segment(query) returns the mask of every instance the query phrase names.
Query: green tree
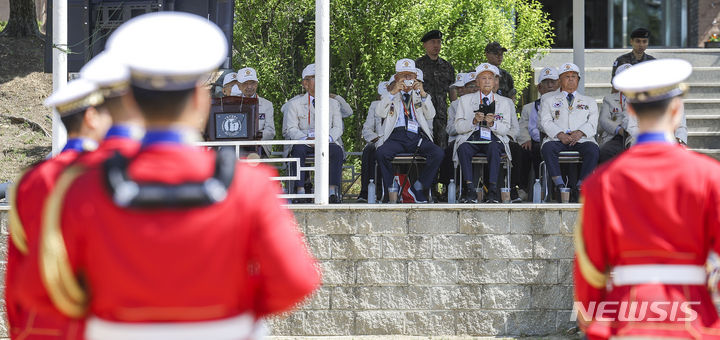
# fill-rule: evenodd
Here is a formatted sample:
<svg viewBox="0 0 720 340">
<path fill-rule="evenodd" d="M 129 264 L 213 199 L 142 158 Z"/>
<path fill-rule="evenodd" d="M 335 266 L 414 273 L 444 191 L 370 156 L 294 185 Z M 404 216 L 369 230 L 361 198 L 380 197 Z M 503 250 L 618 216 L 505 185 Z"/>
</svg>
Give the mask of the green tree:
<svg viewBox="0 0 720 340">
<path fill-rule="evenodd" d="M 438 29 L 445 33 L 441 56 L 451 62 L 458 71 L 472 70 L 485 59 L 484 46 L 491 41 L 498 41 L 509 50 L 502 66 L 512 74 L 519 93 L 527 87 L 532 76 L 531 61 L 542 49 L 549 48 L 554 35 L 547 15 L 537 0 L 419 0 L 414 2 L 397 0 L 332 0 L 331 8 L 331 91 L 344 97 L 356 113 L 345 121 L 345 132 L 343 137 L 347 150 L 359 151 L 365 143 L 360 136 L 369 105 L 376 97 L 377 84 L 394 73 L 394 62 L 401 58 L 416 58 L 425 54 L 419 39 L 427 30 Z M 304 66 L 314 61 L 314 1 L 251 0 L 236 5 L 234 40 L 234 69 L 249 66 L 258 69 L 261 84 L 260 93 L 274 103 L 276 108 L 276 125 L 279 129 L 283 120 L 279 108 L 285 101 L 302 92 L 299 84 L 301 71 Z"/>
</svg>

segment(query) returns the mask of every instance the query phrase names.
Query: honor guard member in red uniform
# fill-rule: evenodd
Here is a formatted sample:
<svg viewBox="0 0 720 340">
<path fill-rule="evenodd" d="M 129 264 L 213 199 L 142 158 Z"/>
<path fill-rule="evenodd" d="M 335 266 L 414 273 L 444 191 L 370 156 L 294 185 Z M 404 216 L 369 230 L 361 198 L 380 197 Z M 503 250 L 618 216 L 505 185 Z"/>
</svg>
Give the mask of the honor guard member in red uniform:
<svg viewBox="0 0 720 340">
<path fill-rule="evenodd" d="M 441 148 L 433 143 L 433 132 L 431 127 L 435 116 L 435 110 L 430 96 L 425 91 L 421 82 L 417 80 L 417 72 L 414 61 L 407 59 L 402 59 L 396 62 L 395 86 L 391 88 L 387 94 L 383 95 L 375 113 L 380 119 L 384 119 L 382 130 L 382 136 L 376 143 L 377 147 L 376 156 L 383 178 L 383 182 L 386 186 L 390 186 L 393 180 L 394 172 L 391 162 L 398 153 L 411 153 L 423 156 L 427 159 L 419 179 L 410 187 L 410 193 L 414 196 L 416 203 L 427 203 L 428 199 L 424 191 L 429 189 L 436 176 L 444 154 Z"/>
<path fill-rule="evenodd" d="M 110 53 L 102 52 L 88 62 L 80 71 L 80 76 L 97 84 L 104 97 L 104 103 L 100 106 L 109 112 L 113 123 L 96 151 L 82 155 L 77 161 L 87 165 L 96 165 L 118 152 L 128 157 L 136 153 L 140 147 L 140 141 L 144 134 L 144 120 L 130 91 L 129 83 L 130 79 L 130 72 L 127 66 Z"/>
<path fill-rule="evenodd" d="M 715 339 L 720 337 L 718 315 L 708 290 L 704 265 L 710 251 L 720 252 L 720 163 L 677 145 L 672 133 L 679 124 L 683 113 L 682 95 L 688 90 L 683 82 L 692 72 L 692 66 L 684 60 L 663 59 L 634 66 L 620 74 L 613 81 L 614 87 L 625 94 L 629 102 L 629 114 L 638 116 L 640 133 L 637 144 L 600 168 L 585 181 L 582 192 L 584 203 L 575 228 L 575 304 L 581 329 L 585 331 L 589 339 Z"/>
<path fill-rule="evenodd" d="M 48 98 L 45 104 L 56 108 L 68 133 L 67 143 L 60 153 L 53 158 L 42 162 L 21 176 L 11 194 L 11 210 L 9 216 L 10 237 L 6 283 L 6 303 L 12 339 L 79 339 L 81 335 L 80 323 L 73 322 L 53 308 L 38 308 L 23 297 L 29 295 L 39 297 L 49 301 L 44 291 L 36 265 L 41 223 L 41 214 L 44 203 L 62 170 L 79 157 L 82 153 L 96 148 L 98 142 L 109 128 L 111 122 L 109 114 L 95 108 L 103 102 L 102 95 L 95 84 L 85 79 L 79 79 L 70 82 Z"/>
<path fill-rule="evenodd" d="M 227 42 L 220 28 L 202 17 L 180 12 L 160 12 L 136 17 L 119 27 L 107 42 L 108 51 L 126 62 L 131 72 L 131 90 L 147 123 L 147 130 L 140 151 L 130 159 L 117 155 L 96 167 L 71 167 L 62 174 L 45 207 L 40 263 L 44 282 L 55 306 L 68 316 L 87 319 L 85 339 L 245 339 L 252 333 L 255 320 L 293 307 L 320 284 L 319 273 L 290 212 L 281 205 L 279 186 L 269 179 L 275 172 L 263 166 L 253 166 L 236 162 L 234 155 L 220 154 L 190 144 L 198 138 L 210 111 L 210 93 L 204 82 L 227 56 Z"/>
</svg>

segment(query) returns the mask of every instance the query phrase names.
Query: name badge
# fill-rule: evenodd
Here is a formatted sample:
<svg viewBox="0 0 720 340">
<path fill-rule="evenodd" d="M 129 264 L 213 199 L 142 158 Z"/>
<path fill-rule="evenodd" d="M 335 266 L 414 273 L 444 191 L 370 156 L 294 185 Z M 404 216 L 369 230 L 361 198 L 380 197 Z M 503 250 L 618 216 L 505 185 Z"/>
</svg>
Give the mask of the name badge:
<svg viewBox="0 0 720 340">
<path fill-rule="evenodd" d="M 314 138 L 315 136 L 315 134 L 314 129 L 309 129 L 308 132 L 308 138 Z"/>
<path fill-rule="evenodd" d="M 419 129 L 419 126 L 417 122 L 413 121 L 409 121 L 408 124 L 408 131 L 415 133 L 418 133 Z"/>
<path fill-rule="evenodd" d="M 490 129 L 486 127 L 482 127 L 480 130 L 480 135 L 481 139 L 486 140 L 491 140 L 491 133 Z"/>
</svg>

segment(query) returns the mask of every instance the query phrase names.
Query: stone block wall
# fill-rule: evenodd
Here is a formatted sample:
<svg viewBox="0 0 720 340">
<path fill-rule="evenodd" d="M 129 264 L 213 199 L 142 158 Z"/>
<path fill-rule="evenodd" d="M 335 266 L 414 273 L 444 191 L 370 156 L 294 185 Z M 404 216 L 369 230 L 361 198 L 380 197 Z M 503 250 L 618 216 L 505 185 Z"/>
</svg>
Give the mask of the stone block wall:
<svg viewBox="0 0 720 340">
<path fill-rule="evenodd" d="M 296 312 L 268 321 L 272 336 L 416 335 L 519 336 L 563 335 L 576 326 L 570 319 L 572 304 L 572 230 L 579 205 L 382 205 L 369 210 L 367 205 L 340 205 L 324 208 L 312 207 L 293 207 L 297 220 L 322 268 L 324 284 L 312 298 L 302 304 Z M 7 237 L 7 212 L 0 206 L 1 245 L 0 250 L 0 269 L 4 278 Z M 0 340 L 8 336 L 4 321 L 0 325 Z M 5 320 L 4 304 L 0 310 L 0 317 Z"/>
<path fill-rule="evenodd" d="M 271 335 L 319 336 L 330 335 L 407 335 L 535 336 L 566 333 L 576 326 L 570 319 L 572 304 L 572 262 L 573 254 L 572 231 L 578 207 L 566 205 L 500 205 L 490 206 L 448 205 L 442 206 L 385 206 L 371 211 L 364 206 L 333 207 L 321 210 L 313 207 L 294 208 L 296 218 L 323 270 L 323 287 L 297 311 L 281 319 L 270 320 Z"/>
</svg>

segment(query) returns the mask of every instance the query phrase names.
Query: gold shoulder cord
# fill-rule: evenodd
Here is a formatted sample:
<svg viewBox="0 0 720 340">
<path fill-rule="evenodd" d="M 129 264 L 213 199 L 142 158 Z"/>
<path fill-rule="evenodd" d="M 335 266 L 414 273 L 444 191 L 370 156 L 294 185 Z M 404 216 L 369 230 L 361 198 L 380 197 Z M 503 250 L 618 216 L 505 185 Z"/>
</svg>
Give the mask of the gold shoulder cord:
<svg viewBox="0 0 720 340">
<path fill-rule="evenodd" d="M 605 273 L 597 269 L 591 261 L 585 250 L 582 228 L 583 212 L 584 204 L 578 215 L 574 229 L 574 241 L 576 257 L 579 266 L 580 272 L 584 279 L 592 286 L 597 289 L 604 289 L 606 286 L 606 281 L 607 277 Z"/>
<path fill-rule="evenodd" d="M 17 206 L 17 189 L 27 171 L 23 171 L 18 177 L 15 183 L 10 186 L 8 193 L 8 201 L 10 202 L 9 219 L 9 228 L 11 240 L 15 246 L 23 255 L 27 255 L 28 251 L 27 238 L 26 234 L 18 213 Z"/>
<path fill-rule="evenodd" d="M 72 166 L 62 173 L 47 200 L 43 212 L 43 222 L 40 247 L 40 269 L 43 282 L 53 303 L 62 313 L 75 318 L 84 316 L 87 308 L 87 295 L 74 275 L 71 267 L 60 224 L 64 196 L 72 183 L 85 170 L 79 166 Z"/>
</svg>

